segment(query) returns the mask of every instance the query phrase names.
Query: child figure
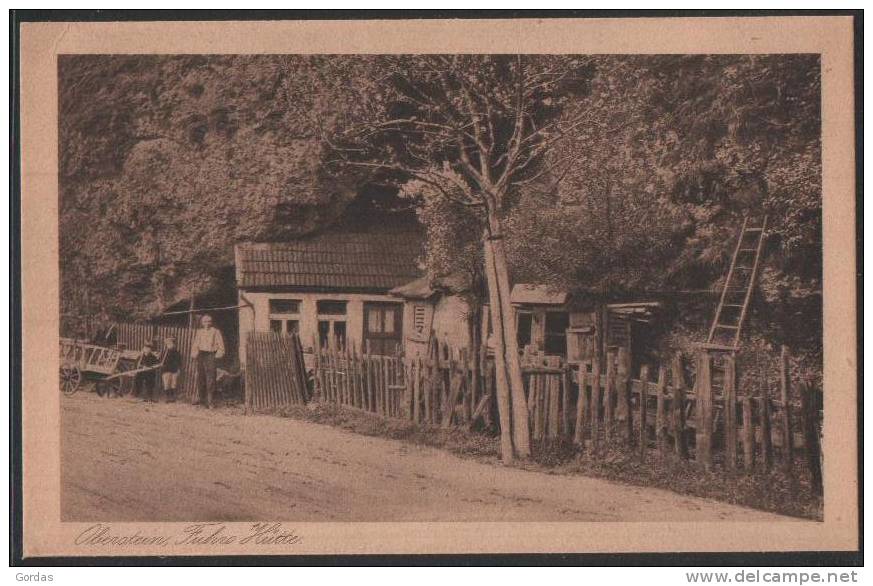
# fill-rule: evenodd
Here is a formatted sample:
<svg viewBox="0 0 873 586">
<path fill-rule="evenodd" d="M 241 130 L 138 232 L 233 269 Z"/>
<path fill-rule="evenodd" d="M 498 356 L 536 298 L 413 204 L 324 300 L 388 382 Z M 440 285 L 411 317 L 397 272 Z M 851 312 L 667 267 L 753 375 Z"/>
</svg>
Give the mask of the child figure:
<svg viewBox="0 0 873 586">
<path fill-rule="evenodd" d="M 182 357 L 175 345 L 175 339 L 170 337 L 165 340 L 165 347 L 166 351 L 164 361 L 161 370 L 162 383 L 167 402 L 175 402 L 178 378 L 182 362 Z"/>
<path fill-rule="evenodd" d="M 134 382 L 135 392 L 145 401 L 154 402 L 155 370 L 148 370 L 136 374 Z M 159 357 L 153 352 L 151 343 L 146 343 L 142 350 L 139 365 L 140 368 L 150 367 L 158 365 L 160 361 Z"/>
</svg>

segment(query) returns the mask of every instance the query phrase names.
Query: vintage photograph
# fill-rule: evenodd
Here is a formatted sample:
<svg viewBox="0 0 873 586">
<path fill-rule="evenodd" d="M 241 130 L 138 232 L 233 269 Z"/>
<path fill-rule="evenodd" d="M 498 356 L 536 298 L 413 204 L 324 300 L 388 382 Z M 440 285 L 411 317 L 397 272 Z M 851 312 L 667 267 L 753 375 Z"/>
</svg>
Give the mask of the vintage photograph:
<svg viewBox="0 0 873 586">
<path fill-rule="evenodd" d="M 415 521 L 753 522 L 824 521 L 824 458 L 822 132 L 822 56 L 813 53 L 681 54 L 445 54 L 62 54 L 57 57 L 60 466 L 60 515 L 62 522 L 394 522 Z"/>
</svg>

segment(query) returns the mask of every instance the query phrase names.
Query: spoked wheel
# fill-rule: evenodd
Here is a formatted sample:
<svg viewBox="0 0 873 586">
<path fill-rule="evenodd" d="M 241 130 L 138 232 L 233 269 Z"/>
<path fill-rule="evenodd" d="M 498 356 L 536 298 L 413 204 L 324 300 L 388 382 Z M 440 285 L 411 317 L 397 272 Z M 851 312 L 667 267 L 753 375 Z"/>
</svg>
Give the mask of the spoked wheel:
<svg viewBox="0 0 873 586">
<path fill-rule="evenodd" d="M 81 383 L 82 377 L 81 371 L 79 369 L 75 364 L 65 364 L 61 366 L 60 373 L 60 387 L 62 392 L 66 395 L 72 395 L 77 391 Z"/>
</svg>

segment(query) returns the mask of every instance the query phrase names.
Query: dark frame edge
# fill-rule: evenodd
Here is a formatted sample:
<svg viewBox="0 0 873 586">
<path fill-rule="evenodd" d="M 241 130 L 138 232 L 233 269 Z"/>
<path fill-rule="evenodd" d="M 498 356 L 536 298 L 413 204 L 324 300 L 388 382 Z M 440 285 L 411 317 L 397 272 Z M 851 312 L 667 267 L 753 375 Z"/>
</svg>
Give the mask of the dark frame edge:
<svg viewBox="0 0 873 586">
<path fill-rule="evenodd" d="M 854 551 L 573 554 L 470 554 L 235 556 L 141 556 L 23 557 L 22 485 L 21 340 L 20 160 L 20 24 L 26 22 L 197 20 L 221 21 L 226 20 L 325 19 L 517 18 L 676 17 L 853 16 L 855 121 L 856 209 L 856 307 L 858 390 L 863 386 L 863 10 L 459 10 L 367 10 L 363 11 L 333 10 L 12 10 L 10 14 L 10 311 L 11 333 L 10 356 L 10 510 L 10 566 L 40 567 L 91 566 L 286 566 L 510 566 L 533 565 L 573 566 L 615 566 L 633 564 L 639 566 L 863 566 L 863 393 L 858 392 L 858 550 Z"/>
</svg>

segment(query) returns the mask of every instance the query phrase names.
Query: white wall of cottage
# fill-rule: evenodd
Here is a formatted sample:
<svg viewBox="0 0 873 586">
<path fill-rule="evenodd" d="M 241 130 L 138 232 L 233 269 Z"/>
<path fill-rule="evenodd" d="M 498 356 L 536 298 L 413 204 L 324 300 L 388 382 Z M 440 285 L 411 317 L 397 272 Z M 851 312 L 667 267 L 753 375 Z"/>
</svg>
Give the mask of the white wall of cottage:
<svg viewBox="0 0 873 586">
<path fill-rule="evenodd" d="M 363 336 L 363 308 L 365 302 L 385 302 L 403 304 L 403 300 L 387 295 L 346 293 L 288 292 L 259 292 L 239 291 L 240 305 L 248 302 L 253 305 L 253 309 L 241 308 L 239 314 L 239 329 L 240 339 L 239 350 L 240 364 L 245 364 L 245 340 L 249 331 L 270 331 L 269 299 L 300 300 L 299 312 L 296 316 L 291 314 L 282 315 L 281 319 L 296 319 L 299 324 L 300 339 L 304 349 L 311 347 L 315 344 L 318 337 L 318 323 L 319 319 L 342 320 L 346 322 L 347 341 L 361 351 Z M 347 301 L 346 316 L 332 315 L 320 317 L 317 313 L 317 303 L 321 300 Z M 404 310 L 403 335 L 405 339 L 408 324 Z"/>
</svg>

